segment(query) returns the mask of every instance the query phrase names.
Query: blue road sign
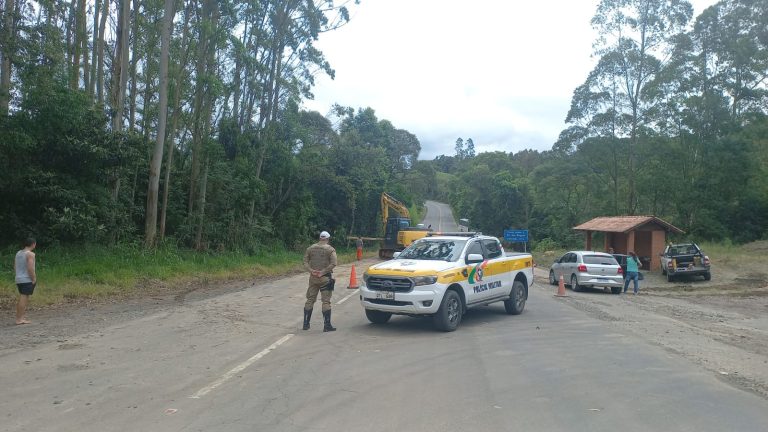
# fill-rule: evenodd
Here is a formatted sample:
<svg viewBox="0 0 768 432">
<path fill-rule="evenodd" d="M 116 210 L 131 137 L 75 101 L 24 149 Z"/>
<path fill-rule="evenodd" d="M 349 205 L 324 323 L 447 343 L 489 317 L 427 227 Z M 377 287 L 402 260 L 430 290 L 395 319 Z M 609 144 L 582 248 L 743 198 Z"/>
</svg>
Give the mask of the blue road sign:
<svg viewBox="0 0 768 432">
<path fill-rule="evenodd" d="M 528 242 L 529 239 L 528 230 L 504 230 L 504 240 L 508 242 L 522 242 L 520 243 Z"/>
</svg>

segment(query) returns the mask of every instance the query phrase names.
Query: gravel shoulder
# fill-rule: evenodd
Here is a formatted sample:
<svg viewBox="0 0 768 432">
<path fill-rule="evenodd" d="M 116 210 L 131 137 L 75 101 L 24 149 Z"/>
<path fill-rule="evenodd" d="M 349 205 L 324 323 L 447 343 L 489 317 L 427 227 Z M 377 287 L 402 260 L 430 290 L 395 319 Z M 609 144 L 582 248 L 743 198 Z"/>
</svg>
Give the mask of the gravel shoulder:
<svg viewBox="0 0 768 432">
<path fill-rule="evenodd" d="M 577 293 L 568 290 L 564 302 L 614 327 L 631 333 L 676 355 L 682 356 L 698 367 L 704 368 L 735 387 L 754 393 L 768 400 L 768 275 L 759 268 L 743 269 L 730 269 L 713 267 L 713 277 L 711 281 L 692 278 L 670 283 L 659 274 L 644 273 L 639 295 L 613 295 L 597 289 L 590 289 Z M 536 289 L 556 291 L 548 282 L 548 268 L 537 268 L 536 273 Z"/>
</svg>

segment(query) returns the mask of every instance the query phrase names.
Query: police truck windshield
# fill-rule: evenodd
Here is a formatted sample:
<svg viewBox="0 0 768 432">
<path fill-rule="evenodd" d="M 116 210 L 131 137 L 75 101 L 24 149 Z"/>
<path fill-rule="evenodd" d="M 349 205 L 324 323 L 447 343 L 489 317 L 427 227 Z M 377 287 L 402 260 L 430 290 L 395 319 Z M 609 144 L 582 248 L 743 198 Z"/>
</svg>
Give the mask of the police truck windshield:
<svg viewBox="0 0 768 432">
<path fill-rule="evenodd" d="M 408 259 L 425 260 L 455 261 L 459 258 L 467 240 L 431 240 L 422 240 L 415 242 L 401 253 L 398 258 Z"/>
</svg>

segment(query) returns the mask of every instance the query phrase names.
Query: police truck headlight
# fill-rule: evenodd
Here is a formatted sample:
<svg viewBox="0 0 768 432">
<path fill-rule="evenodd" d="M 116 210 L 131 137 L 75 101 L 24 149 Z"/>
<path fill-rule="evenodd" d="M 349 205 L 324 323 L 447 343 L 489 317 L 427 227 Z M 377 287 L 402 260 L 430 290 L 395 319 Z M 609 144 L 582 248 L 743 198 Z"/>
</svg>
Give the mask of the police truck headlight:
<svg viewBox="0 0 768 432">
<path fill-rule="evenodd" d="M 414 277 L 413 280 L 415 286 L 427 285 L 431 285 L 436 283 L 438 278 L 437 276 L 420 276 L 418 277 Z"/>
</svg>

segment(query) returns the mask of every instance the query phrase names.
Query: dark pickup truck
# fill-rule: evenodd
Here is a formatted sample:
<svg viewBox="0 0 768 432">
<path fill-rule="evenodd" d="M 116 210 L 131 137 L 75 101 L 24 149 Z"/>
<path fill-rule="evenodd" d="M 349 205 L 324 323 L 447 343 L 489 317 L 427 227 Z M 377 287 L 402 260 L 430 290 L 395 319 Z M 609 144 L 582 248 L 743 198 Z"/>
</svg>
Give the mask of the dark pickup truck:
<svg viewBox="0 0 768 432">
<path fill-rule="evenodd" d="M 710 260 L 695 243 L 685 243 L 683 244 L 673 244 L 666 247 L 664 252 L 660 254 L 661 260 L 662 274 L 666 275 L 668 281 L 673 281 L 675 277 L 682 275 L 702 275 L 707 282 L 711 279 Z"/>
</svg>

